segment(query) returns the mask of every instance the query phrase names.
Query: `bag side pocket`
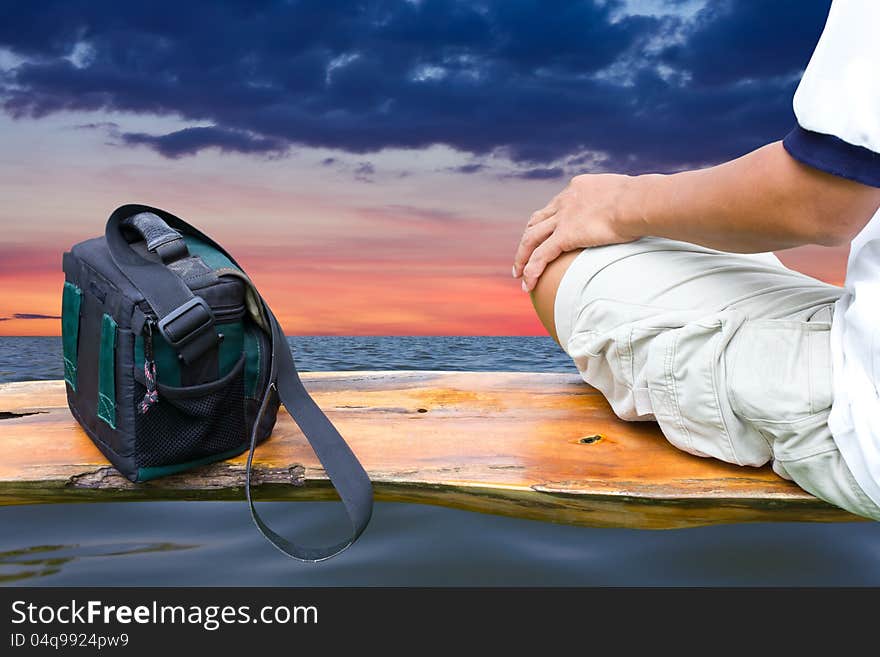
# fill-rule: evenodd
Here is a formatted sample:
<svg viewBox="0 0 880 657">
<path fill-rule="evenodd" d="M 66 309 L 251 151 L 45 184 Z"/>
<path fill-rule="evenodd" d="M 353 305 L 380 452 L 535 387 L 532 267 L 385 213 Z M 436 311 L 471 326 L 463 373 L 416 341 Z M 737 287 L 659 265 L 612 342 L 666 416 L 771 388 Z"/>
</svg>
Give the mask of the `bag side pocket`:
<svg viewBox="0 0 880 657">
<path fill-rule="evenodd" d="M 244 374 L 245 358 L 243 354 L 229 373 L 214 382 L 186 387 L 173 387 L 158 383 L 158 401 L 146 413 L 136 411 L 136 450 L 140 480 L 150 479 L 201 464 L 230 457 L 244 449 L 248 438 L 245 419 Z M 139 399 L 146 391 L 139 381 L 136 385 L 135 399 Z"/>
<path fill-rule="evenodd" d="M 117 325 L 111 316 L 105 313 L 102 318 L 98 372 L 98 387 L 97 416 L 112 428 L 116 429 L 116 380 L 115 376 L 116 364 L 116 340 Z"/>
<path fill-rule="evenodd" d="M 64 284 L 62 299 L 62 343 L 64 366 L 64 378 L 74 392 L 77 388 L 77 370 L 78 344 L 80 321 L 80 314 L 82 299 L 82 289 L 67 280 Z"/>
</svg>

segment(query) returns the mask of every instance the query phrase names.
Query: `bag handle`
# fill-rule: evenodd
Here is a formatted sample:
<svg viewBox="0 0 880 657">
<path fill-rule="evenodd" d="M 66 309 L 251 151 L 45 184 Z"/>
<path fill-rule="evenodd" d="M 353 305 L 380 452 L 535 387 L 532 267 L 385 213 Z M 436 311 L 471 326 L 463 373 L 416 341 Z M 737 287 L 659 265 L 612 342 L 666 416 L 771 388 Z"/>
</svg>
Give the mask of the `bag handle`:
<svg viewBox="0 0 880 657">
<path fill-rule="evenodd" d="M 162 261 L 167 264 L 188 256 L 189 252 L 182 235 L 178 231 L 173 229 L 157 215 L 151 212 L 142 212 L 122 219 L 121 226 L 131 228 L 144 239 L 147 249 L 159 255 Z"/>
<path fill-rule="evenodd" d="M 268 381 L 251 434 L 246 470 L 246 496 L 254 523 L 265 538 L 284 554 L 303 561 L 316 562 L 327 559 L 343 551 L 357 540 L 368 524 L 372 514 L 373 492 L 369 477 L 350 448 L 331 422 L 312 399 L 301 380 L 288 344 L 279 323 L 266 302 L 251 284 L 258 297 L 270 329 L 271 359 Z M 257 446 L 258 428 L 275 394 L 302 431 L 338 493 L 353 528 L 349 538 L 332 545 L 323 547 L 304 546 L 284 538 L 269 527 L 256 510 L 251 490 L 253 457 Z M 219 245 L 206 235 L 186 222 L 160 209 L 134 204 L 119 207 L 111 216 L 106 233 L 112 256 L 118 250 L 124 266 L 117 265 L 128 276 L 126 269 L 136 268 L 135 280 L 129 278 L 151 304 L 150 296 L 162 296 L 162 286 L 168 284 L 167 273 L 183 285 L 182 280 L 164 265 L 146 260 L 124 243 L 124 253 L 120 243 L 124 238 L 116 225 L 121 219 L 146 212 L 158 216 L 169 228 L 197 237 L 222 253 L 247 277 L 240 265 Z M 148 261 L 157 268 L 136 269 Z"/>
</svg>

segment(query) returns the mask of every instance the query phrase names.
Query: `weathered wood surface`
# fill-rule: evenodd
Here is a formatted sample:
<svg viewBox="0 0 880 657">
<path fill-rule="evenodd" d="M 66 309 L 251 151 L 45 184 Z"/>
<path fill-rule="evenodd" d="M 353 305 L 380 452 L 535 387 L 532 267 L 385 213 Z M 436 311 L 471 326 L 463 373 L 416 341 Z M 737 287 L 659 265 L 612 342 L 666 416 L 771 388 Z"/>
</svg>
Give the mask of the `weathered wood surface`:
<svg viewBox="0 0 880 657">
<path fill-rule="evenodd" d="M 844 521 L 858 518 L 827 505 L 766 469 L 743 468 L 682 453 L 667 443 L 654 423 L 625 423 L 614 417 L 603 397 L 572 374 L 440 372 L 333 372 L 304 374 L 305 383 L 351 445 L 373 478 L 377 499 L 436 504 L 477 511 L 591 526 L 665 528 L 749 521 Z M 73 420 L 67 408 L 63 381 L 0 384 L 0 504 L 94 501 L 243 499 L 244 456 L 145 484 L 133 485 L 114 471 Z M 283 412 L 272 438 L 259 448 L 254 462 L 259 500 L 333 499 L 326 476 L 295 424 Z"/>
</svg>

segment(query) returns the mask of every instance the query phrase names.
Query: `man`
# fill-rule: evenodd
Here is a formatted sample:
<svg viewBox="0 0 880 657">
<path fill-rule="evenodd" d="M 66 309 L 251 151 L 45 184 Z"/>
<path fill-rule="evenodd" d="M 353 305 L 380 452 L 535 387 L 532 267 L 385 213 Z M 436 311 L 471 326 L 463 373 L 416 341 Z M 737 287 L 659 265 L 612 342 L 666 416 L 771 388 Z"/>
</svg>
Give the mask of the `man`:
<svg viewBox="0 0 880 657">
<path fill-rule="evenodd" d="M 584 379 L 605 394 L 616 414 L 626 420 L 656 420 L 669 441 L 687 452 L 754 467 L 772 461 L 774 470 L 820 498 L 862 516 L 880 520 L 880 211 L 880 44 L 874 32 L 880 23 L 880 3 L 872 0 L 834 0 L 823 34 L 793 98 L 798 125 L 782 140 L 714 168 L 667 175 L 579 175 L 544 208 L 532 214 L 516 254 L 513 273 L 530 293 L 542 323 L 573 359 Z M 835 287 L 785 268 L 770 251 L 806 244 L 837 245 L 852 242 L 844 288 Z"/>
</svg>

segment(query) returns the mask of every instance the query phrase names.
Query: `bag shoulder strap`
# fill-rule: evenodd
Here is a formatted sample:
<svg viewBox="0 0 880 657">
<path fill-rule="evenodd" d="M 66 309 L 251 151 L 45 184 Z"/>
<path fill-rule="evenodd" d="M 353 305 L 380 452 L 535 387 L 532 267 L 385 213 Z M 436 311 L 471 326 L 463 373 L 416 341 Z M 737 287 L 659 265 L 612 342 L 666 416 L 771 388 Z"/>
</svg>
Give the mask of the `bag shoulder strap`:
<svg viewBox="0 0 880 657">
<path fill-rule="evenodd" d="M 270 329 L 271 356 L 268 383 L 263 393 L 259 411 L 251 433 L 246 472 L 246 496 L 254 523 L 265 537 L 284 554 L 303 561 L 315 562 L 325 560 L 343 551 L 357 540 L 368 524 L 372 514 L 373 492 L 369 477 L 352 451 L 331 422 L 312 399 L 301 380 L 288 344 L 279 323 L 263 298 L 257 293 Z M 251 491 L 253 458 L 257 445 L 260 423 L 273 399 L 275 393 L 302 431 L 338 493 L 350 521 L 352 529 L 350 536 L 342 541 L 326 547 L 311 547 L 292 542 L 272 530 L 257 512 Z M 170 283 L 169 275 L 182 284 L 181 279 L 165 266 L 145 259 L 129 247 L 122 236 L 119 224 L 129 217 L 143 213 L 151 213 L 161 218 L 169 227 L 199 238 L 223 254 L 246 276 L 238 263 L 221 247 L 209 237 L 189 224 L 165 211 L 147 206 L 131 204 L 118 208 L 111 216 L 107 226 L 108 243 L 117 265 L 152 305 L 151 297 L 164 296 L 162 285 L 170 285 L 184 296 L 177 283 Z M 151 233 L 156 241 L 174 242 L 172 236 L 155 237 L 155 233 Z M 138 220 L 143 225 L 149 222 L 143 217 Z M 117 260 L 115 250 L 123 255 Z M 154 224 L 150 231 L 158 230 Z"/>
<path fill-rule="evenodd" d="M 258 415 L 252 430 L 246 470 L 246 495 L 254 522 L 263 535 L 281 552 L 303 561 L 316 562 L 327 559 L 341 552 L 354 543 L 368 525 L 372 513 L 373 493 L 369 477 L 343 438 L 307 392 L 298 374 L 289 346 L 277 320 L 264 302 L 264 306 L 272 327 L 272 366 L 269 385 L 262 401 Z M 321 548 L 303 546 L 289 541 L 268 527 L 256 510 L 251 492 L 252 466 L 260 422 L 270 403 L 273 392 L 277 392 L 280 400 L 306 437 L 342 501 L 352 527 L 351 535 L 341 542 Z"/>
</svg>

